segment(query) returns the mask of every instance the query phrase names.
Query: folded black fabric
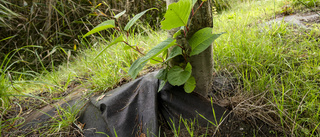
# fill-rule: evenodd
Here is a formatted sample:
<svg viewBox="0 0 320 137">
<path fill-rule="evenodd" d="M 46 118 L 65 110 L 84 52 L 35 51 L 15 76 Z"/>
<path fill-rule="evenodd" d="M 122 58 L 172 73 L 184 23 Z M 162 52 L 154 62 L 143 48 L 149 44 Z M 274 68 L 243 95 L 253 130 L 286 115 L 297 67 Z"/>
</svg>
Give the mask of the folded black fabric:
<svg viewBox="0 0 320 137">
<path fill-rule="evenodd" d="M 155 76 L 158 72 L 154 72 L 137 79 L 105 94 L 104 98 L 99 101 L 99 97 L 92 97 L 85 108 L 80 115 L 79 122 L 84 123 L 84 132 L 85 136 L 90 136 L 99 137 L 105 136 L 116 137 L 114 136 L 123 137 L 134 137 L 143 134 L 147 136 L 157 136 L 159 131 L 159 126 L 158 122 L 161 115 L 166 121 L 173 121 L 177 126 L 180 118 L 191 119 L 197 118 L 198 125 L 203 126 L 207 126 L 208 120 L 214 122 L 218 122 L 228 113 L 226 109 L 212 103 L 205 98 L 195 93 L 191 93 L 189 94 L 184 92 L 183 87 L 173 86 L 167 83 L 162 90 L 158 93 L 159 81 Z M 205 117 L 207 119 L 203 119 L 199 114 Z M 212 108 L 214 109 L 215 114 L 214 116 Z"/>
</svg>

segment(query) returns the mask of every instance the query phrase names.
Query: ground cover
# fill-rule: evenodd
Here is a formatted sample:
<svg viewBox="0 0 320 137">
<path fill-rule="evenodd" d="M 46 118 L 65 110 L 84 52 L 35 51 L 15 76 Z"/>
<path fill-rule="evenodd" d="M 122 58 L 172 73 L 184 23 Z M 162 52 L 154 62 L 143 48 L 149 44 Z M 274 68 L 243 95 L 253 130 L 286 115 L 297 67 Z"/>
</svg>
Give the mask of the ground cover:
<svg viewBox="0 0 320 137">
<path fill-rule="evenodd" d="M 319 136 L 320 129 L 319 124 L 320 102 L 319 97 L 320 67 L 319 26 L 317 18 L 304 22 L 309 29 L 302 28 L 283 23 L 279 25 L 275 24 L 260 26 L 265 22 L 269 21 L 275 17 L 281 16 L 285 2 L 280 1 L 249 1 L 235 4 L 232 9 L 215 15 L 214 20 L 214 32 L 227 32 L 215 42 L 214 50 L 215 72 L 215 87 L 212 94 L 214 102 L 228 108 L 238 115 L 238 121 L 230 122 L 231 126 L 221 126 L 220 132 L 234 130 L 229 135 L 265 135 L 314 136 Z M 16 87 L 9 86 L 8 91 L 20 90 L 23 97 L 15 96 L 10 108 L 1 108 L 1 134 L 5 136 L 15 135 L 17 126 L 23 123 L 24 115 L 42 107 L 47 104 L 56 102 L 71 92 L 73 88 L 80 86 L 87 88 L 86 94 L 93 93 L 100 94 L 131 80 L 126 73 L 131 63 L 137 58 L 138 54 L 129 50 L 124 50 L 122 46 L 116 46 L 94 59 L 101 50 L 107 41 L 96 37 L 91 44 L 93 48 L 74 58 L 74 62 L 69 62 L 52 72 L 46 72 L 36 77 L 31 81 L 17 80 L 12 83 Z M 81 136 L 81 125 L 75 123 L 75 118 L 70 121 L 61 118 L 52 120 L 50 124 L 30 132 L 36 135 L 74 135 L 72 131 L 78 131 Z M 155 32 L 148 29 L 145 33 L 131 39 L 135 43 L 142 45 L 147 50 L 166 38 L 166 32 Z M 60 117 L 68 114 L 75 115 L 70 109 L 61 109 Z M 199 135 L 214 132 L 209 129 L 199 129 Z M 180 133 L 169 128 L 167 134 L 176 135 Z M 190 136 L 189 132 L 182 130 L 180 135 Z M 253 131 L 245 127 L 249 124 L 253 129 Z M 146 70 L 155 69 L 149 65 Z M 5 81 L 10 84 L 10 78 Z M 244 120 L 248 124 L 243 124 Z M 219 135 L 228 135 L 222 133 Z M 258 126 L 268 127 L 263 128 Z"/>
</svg>

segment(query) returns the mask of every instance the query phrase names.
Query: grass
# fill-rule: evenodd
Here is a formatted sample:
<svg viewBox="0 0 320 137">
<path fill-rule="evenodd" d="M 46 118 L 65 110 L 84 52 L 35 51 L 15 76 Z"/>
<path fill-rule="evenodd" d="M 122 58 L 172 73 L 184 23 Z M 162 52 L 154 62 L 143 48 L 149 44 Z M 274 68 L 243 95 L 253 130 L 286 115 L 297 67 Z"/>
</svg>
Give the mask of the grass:
<svg viewBox="0 0 320 137">
<path fill-rule="evenodd" d="M 272 105 L 279 116 L 281 127 L 293 135 L 311 135 L 314 133 L 319 133 L 319 91 L 320 53 L 319 43 L 315 40 L 319 36 L 319 32 L 316 28 L 309 31 L 283 24 L 279 26 L 275 24 L 270 27 L 259 28 L 260 23 L 269 18 L 275 13 L 272 7 L 276 6 L 276 10 L 280 10 L 278 3 L 270 4 L 270 1 L 249 2 L 239 5 L 240 8 L 223 13 L 214 20 L 215 32 L 227 32 L 227 34 L 218 39 L 214 48 L 216 71 L 226 70 L 233 73 L 243 84 L 241 91 L 246 96 L 252 96 L 265 92 L 264 97 L 268 105 Z"/>
<path fill-rule="evenodd" d="M 319 24 L 315 24 L 311 30 L 305 30 L 285 24 L 262 27 L 258 25 L 272 18 L 276 13 L 280 13 L 284 2 L 280 1 L 244 1 L 244 2 L 233 4 L 231 9 L 227 11 L 223 11 L 219 14 L 215 15 L 214 22 L 214 33 L 227 32 L 215 41 L 214 51 L 215 71 L 219 74 L 223 72 L 228 72 L 233 77 L 240 81 L 239 89 L 236 91 L 235 96 L 240 96 L 244 99 L 234 108 L 235 112 L 244 110 L 249 114 L 270 124 L 292 136 L 319 136 L 320 130 L 320 106 L 319 94 L 320 72 L 320 61 Z M 70 56 L 70 62 L 69 60 L 59 67 L 52 70 L 52 72 L 46 71 L 39 74 L 35 73 L 34 79 L 28 80 L 24 74 L 13 80 L 14 84 L 25 93 L 37 94 L 48 91 L 50 94 L 61 93 L 65 92 L 72 83 L 77 82 L 96 92 L 104 92 L 113 88 L 121 82 L 130 80 L 127 72 L 130 65 L 139 55 L 131 50 L 125 50 L 122 44 L 115 45 L 96 58 L 96 55 L 110 42 L 100 37 L 91 37 L 91 39 L 87 39 L 89 50 L 81 50 L 77 56 Z M 136 36 L 130 36 L 129 40 L 133 45 L 137 44 L 147 51 L 153 46 L 166 38 L 166 32 L 154 32 L 147 28 L 144 33 L 137 34 Z M 50 133 L 58 132 L 62 132 L 60 125 L 71 125 L 74 121 L 75 115 L 71 109 L 66 109 L 60 108 L 61 115 L 65 115 L 72 118 L 72 121 L 68 121 L 63 117 L 53 122 Z M 1 89 L 5 89 L 10 91 L 14 91 L 8 83 L 10 79 L 5 73 L 1 73 L 0 78 L 1 86 L 5 87 L 0 89 L 1 97 L 3 97 L 2 93 L 8 93 Z M 194 136 L 194 121 L 183 120 L 184 125 L 189 125 L 187 129 L 187 133 Z M 9 127 L 2 126 L 6 122 L 0 121 L 2 131 L 7 131 Z M 54 100 L 51 95 L 46 100 Z M 55 66 L 54 60 L 51 66 Z M 6 98 L 0 98 L 2 102 Z M 176 135 L 178 135 L 178 129 L 176 129 Z"/>
</svg>

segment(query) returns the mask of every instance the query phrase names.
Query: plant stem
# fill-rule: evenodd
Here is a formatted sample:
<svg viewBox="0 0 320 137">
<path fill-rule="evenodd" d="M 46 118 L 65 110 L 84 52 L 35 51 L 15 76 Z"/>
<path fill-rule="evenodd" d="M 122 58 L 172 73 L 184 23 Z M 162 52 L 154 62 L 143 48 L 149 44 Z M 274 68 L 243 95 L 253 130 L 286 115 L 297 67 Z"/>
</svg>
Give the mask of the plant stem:
<svg viewBox="0 0 320 137">
<path fill-rule="evenodd" d="M 178 44 L 176 45 L 178 46 L 182 49 L 184 50 L 184 47 Z"/>
<path fill-rule="evenodd" d="M 144 56 L 145 54 L 140 51 L 137 47 L 135 48 L 131 45 L 125 41 L 123 41 L 124 43 L 139 53 Z"/>
<path fill-rule="evenodd" d="M 124 43 L 136 51 L 140 54 L 144 56 L 145 56 L 145 54 L 141 52 L 137 46 L 136 47 L 135 49 L 134 46 L 131 45 L 125 41 L 123 41 Z M 157 62 L 162 62 L 160 61 L 153 59 L 151 59 Z"/>
<path fill-rule="evenodd" d="M 194 16 L 199 9 L 199 7 L 200 9 L 205 1 L 202 1 L 202 2 L 198 8 L 197 8 L 195 12 L 194 11 L 189 22 L 189 25 L 187 25 L 188 27 L 186 28 L 190 27 L 191 22 Z M 193 9 L 192 10 L 193 12 Z"/>
</svg>

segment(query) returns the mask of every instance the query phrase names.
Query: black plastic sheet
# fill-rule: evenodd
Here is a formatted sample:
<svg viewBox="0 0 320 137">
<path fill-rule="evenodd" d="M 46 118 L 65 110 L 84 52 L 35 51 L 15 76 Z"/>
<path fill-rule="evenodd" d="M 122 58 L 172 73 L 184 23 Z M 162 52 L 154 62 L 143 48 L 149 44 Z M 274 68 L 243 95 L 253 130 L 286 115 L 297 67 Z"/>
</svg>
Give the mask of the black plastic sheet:
<svg viewBox="0 0 320 137">
<path fill-rule="evenodd" d="M 201 126 L 207 126 L 209 120 L 213 122 L 218 121 L 218 122 L 227 114 L 227 110 L 215 104 L 213 104 L 205 98 L 195 93 L 191 93 L 189 94 L 184 92 L 183 87 L 173 86 L 167 83 L 162 90 L 158 93 L 159 81 L 155 76 L 157 72 L 154 72 L 135 80 L 109 92 L 104 95 L 104 98 L 100 99 L 101 96 L 97 97 L 92 97 L 78 119 L 81 123 L 85 124 L 84 131 L 85 136 L 103 137 L 108 136 L 113 137 L 117 135 L 119 137 L 131 137 L 143 135 L 150 136 L 156 136 L 160 133 L 158 121 L 160 116 L 164 118 L 167 121 L 173 121 L 177 126 L 180 118 L 189 119 L 197 118 L 198 124 Z M 204 119 L 198 115 L 200 114 L 207 119 Z M 214 109 L 215 115 L 213 115 L 212 107 Z"/>
</svg>

